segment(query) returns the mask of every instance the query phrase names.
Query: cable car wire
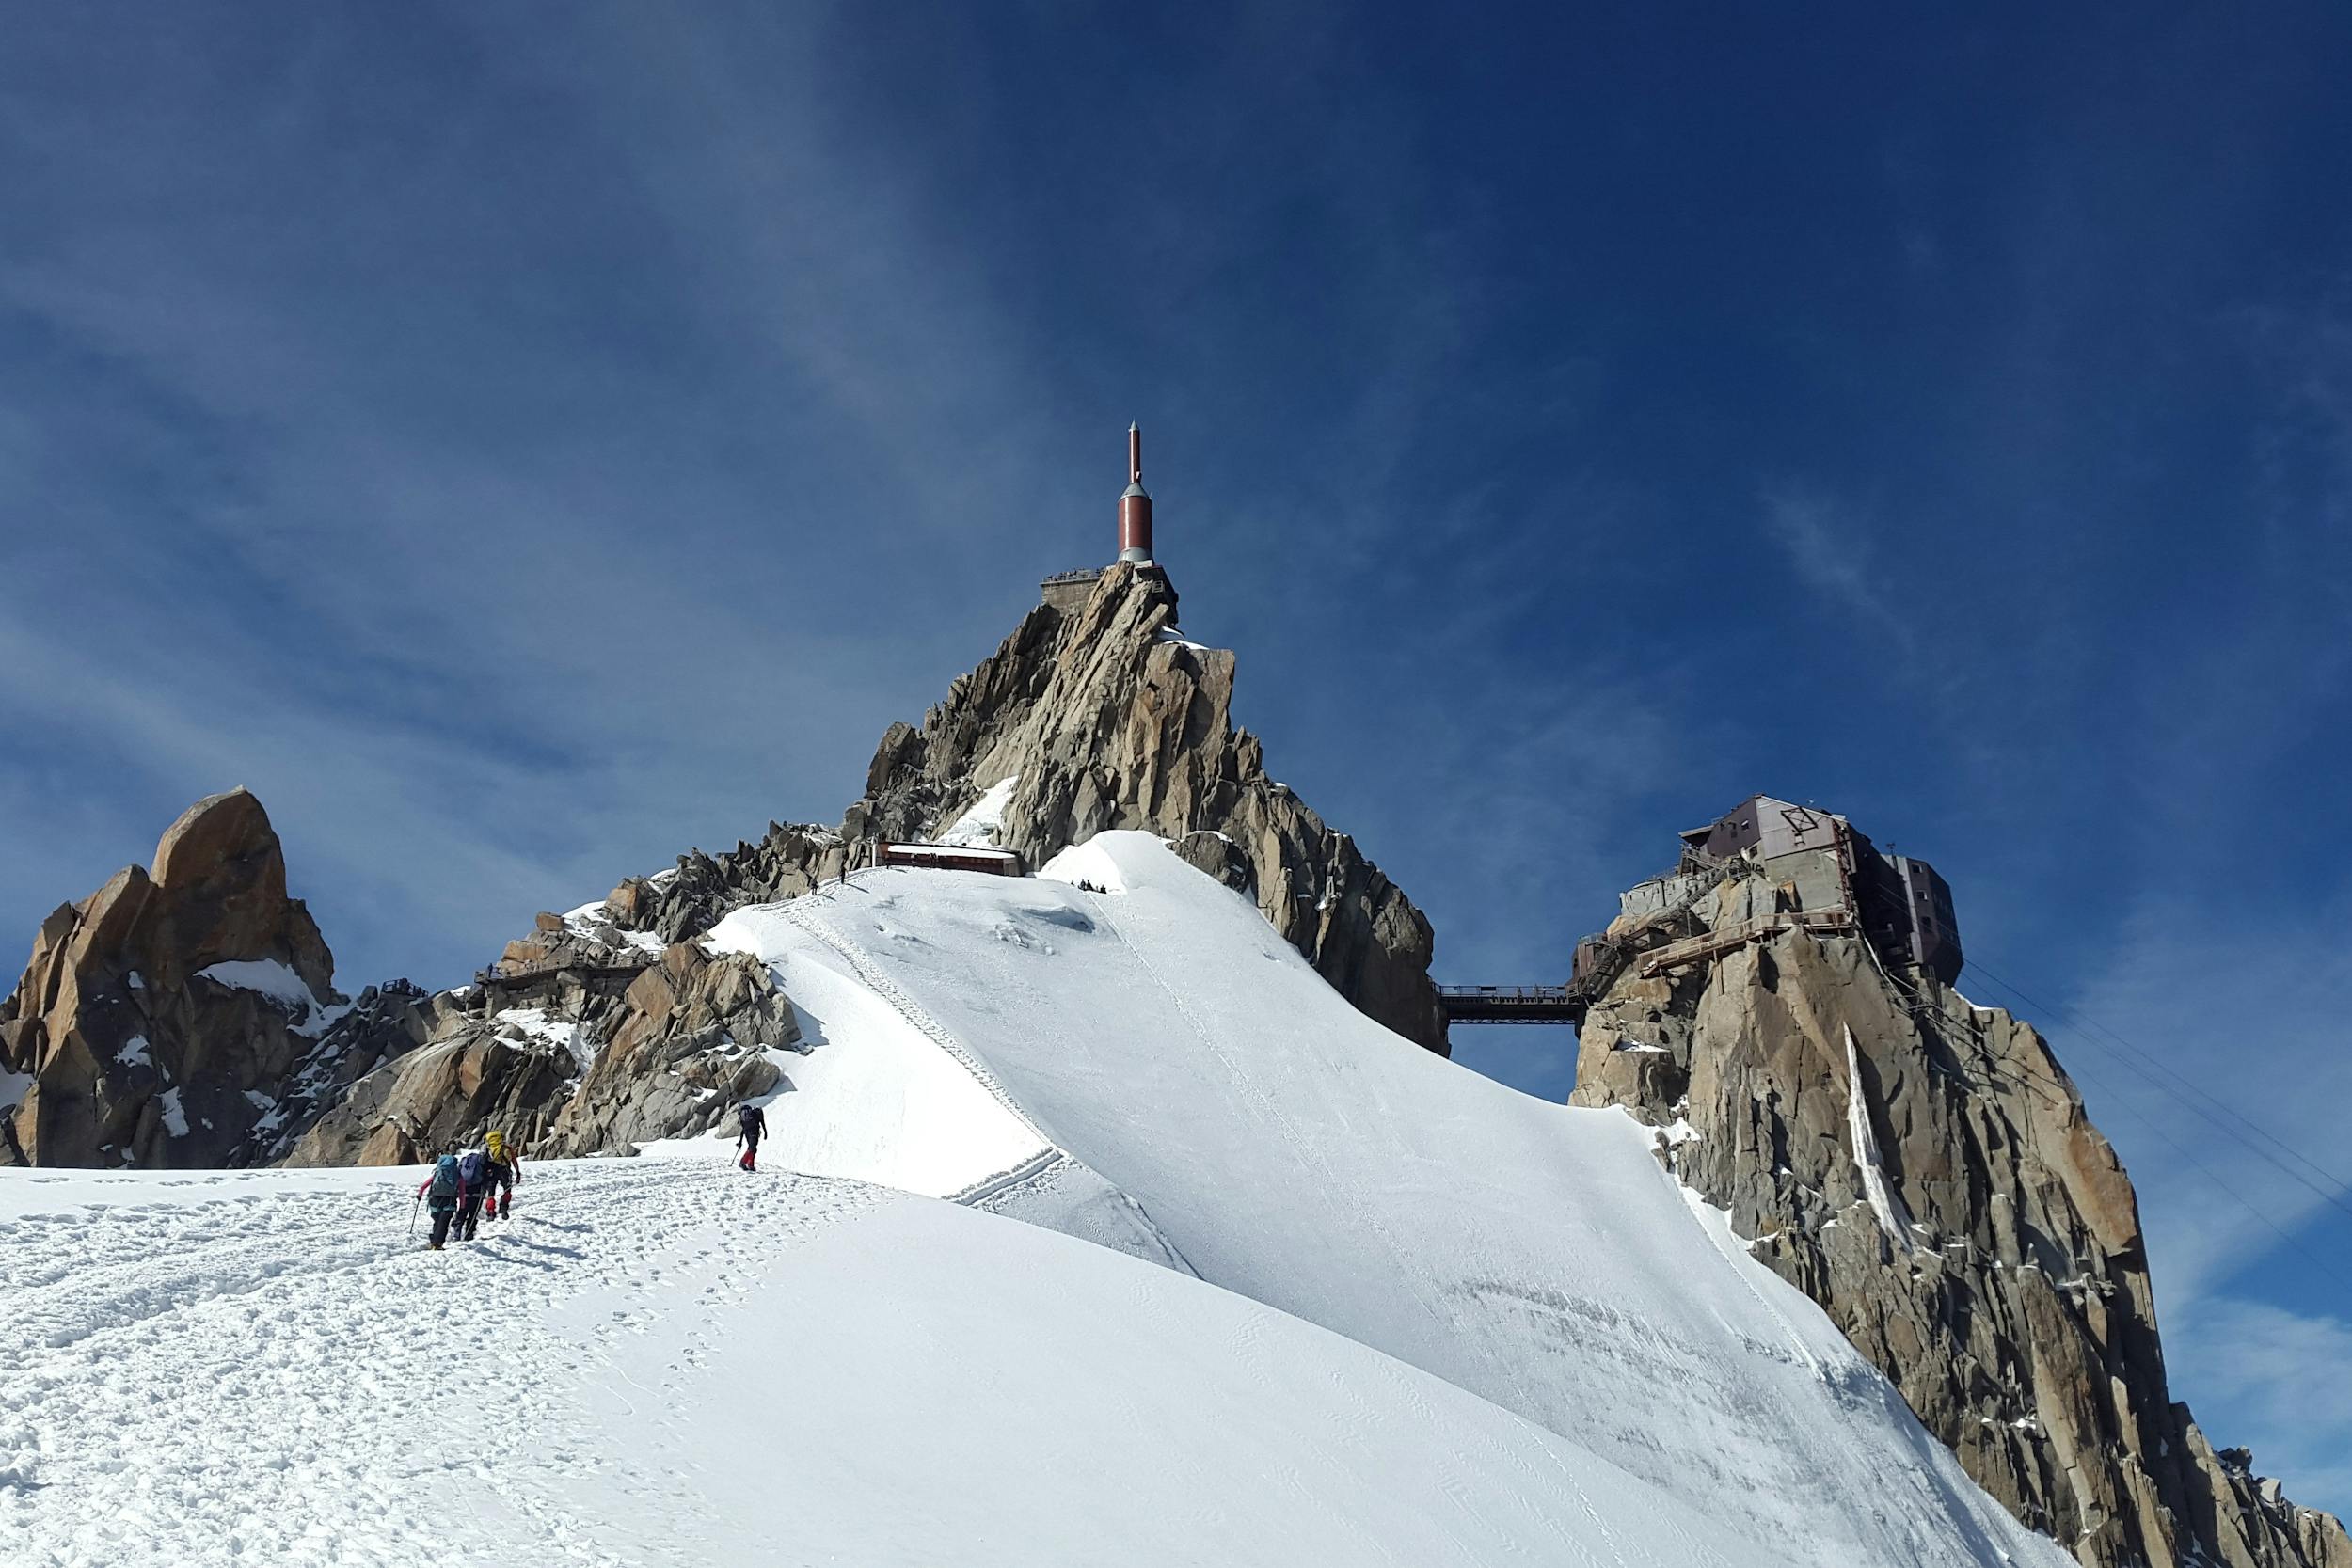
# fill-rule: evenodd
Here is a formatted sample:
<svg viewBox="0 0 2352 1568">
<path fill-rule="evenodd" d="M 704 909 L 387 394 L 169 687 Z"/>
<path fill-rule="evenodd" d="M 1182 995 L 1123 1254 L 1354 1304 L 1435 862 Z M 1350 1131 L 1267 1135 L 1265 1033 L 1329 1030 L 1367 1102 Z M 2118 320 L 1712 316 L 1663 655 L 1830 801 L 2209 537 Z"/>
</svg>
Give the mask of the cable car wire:
<svg viewBox="0 0 2352 1568">
<path fill-rule="evenodd" d="M 2273 1133 L 2169 1067 L 2107 1026 L 2076 1012 L 2035 999 L 1979 962 L 1970 958 L 1966 966 L 2037 1013 L 2055 1016 L 2072 1024 L 2082 1042 L 2126 1067 L 2155 1089 L 2182 1104 L 2341 1212 L 2352 1217 L 2352 1185 L 2315 1163 Z M 2226 1113 L 2330 1184 L 2326 1186 L 2290 1166 L 2214 1114 L 2216 1110 Z M 2195 1096 L 2202 1104 L 2156 1079 L 2150 1068 L 2160 1068 Z"/>
</svg>

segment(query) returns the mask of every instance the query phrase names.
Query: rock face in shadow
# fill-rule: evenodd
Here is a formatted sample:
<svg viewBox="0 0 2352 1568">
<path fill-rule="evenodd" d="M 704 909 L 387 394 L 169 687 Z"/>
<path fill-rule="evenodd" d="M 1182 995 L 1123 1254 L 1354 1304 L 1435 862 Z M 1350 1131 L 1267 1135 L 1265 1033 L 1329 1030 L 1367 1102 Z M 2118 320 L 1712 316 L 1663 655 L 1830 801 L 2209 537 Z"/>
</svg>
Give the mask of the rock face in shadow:
<svg viewBox="0 0 2352 1568">
<path fill-rule="evenodd" d="M 403 1057 L 435 1037 L 450 1008 L 446 998 L 433 996 L 409 981 L 396 980 L 367 989 L 327 1027 L 309 1052 L 294 1064 L 279 1092 L 278 1103 L 227 1156 L 226 1164 L 253 1167 L 279 1163 L 325 1113 L 344 1102 L 356 1084 L 377 1068 Z"/>
<path fill-rule="evenodd" d="M 489 1129 L 513 1130 L 518 1147 L 528 1149 L 549 1104 L 561 1105 L 575 1066 L 568 1054 L 529 1038 L 490 1028 L 469 1028 L 424 1046 L 363 1077 L 299 1139 L 281 1163 L 294 1166 L 411 1164 L 481 1142 Z"/>
<path fill-rule="evenodd" d="M 1971 1475 L 2021 1519 L 2098 1565 L 2352 1568 L 2352 1544 L 2333 1516 L 2296 1506 L 2248 1470 L 2243 1453 L 2217 1454 L 2168 1388 L 2135 1190 L 2041 1035 L 2002 1010 L 1978 1008 L 1922 973 L 1887 974 L 1861 938 L 1788 930 L 1646 977 L 1638 956 L 1586 1017 L 1572 1103 L 1623 1106 L 1661 1128 L 1661 1154 L 1686 1184 L 1724 1209 L 1757 1258 L 1810 1295 L 1899 1388 L 1930 1431 L 1954 1449 Z M 1772 886 L 1738 876 L 1655 927 L 1621 919 L 1610 933 L 1647 947 L 1773 913 Z"/>
<path fill-rule="evenodd" d="M 302 902 L 288 895 L 283 850 L 259 800 L 242 788 L 199 800 L 161 838 L 150 871 L 127 866 L 82 902 L 61 907 L 40 925 L 24 977 L 0 1008 L 0 1082 L 20 1085 L 0 1106 L 9 1154 L 41 1165 L 187 1167 L 220 1166 L 278 1109 L 289 1080 L 308 1069 L 331 1077 L 342 1069 L 343 1052 L 375 1043 L 348 1035 L 326 1046 L 343 999 L 332 989 L 332 956 Z"/>
</svg>

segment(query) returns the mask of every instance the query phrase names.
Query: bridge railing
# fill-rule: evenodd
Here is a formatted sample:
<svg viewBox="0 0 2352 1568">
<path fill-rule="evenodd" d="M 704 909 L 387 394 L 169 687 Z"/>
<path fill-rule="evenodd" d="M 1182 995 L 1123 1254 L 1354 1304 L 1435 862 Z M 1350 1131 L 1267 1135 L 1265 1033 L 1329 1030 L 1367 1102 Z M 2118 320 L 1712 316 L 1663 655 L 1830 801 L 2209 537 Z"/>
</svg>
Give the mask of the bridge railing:
<svg viewBox="0 0 2352 1568">
<path fill-rule="evenodd" d="M 1570 993 L 1565 986 L 1532 986 L 1438 985 L 1437 989 L 1440 996 L 1488 999 L 1520 999 L 1552 1001 L 1565 1001 Z"/>
</svg>

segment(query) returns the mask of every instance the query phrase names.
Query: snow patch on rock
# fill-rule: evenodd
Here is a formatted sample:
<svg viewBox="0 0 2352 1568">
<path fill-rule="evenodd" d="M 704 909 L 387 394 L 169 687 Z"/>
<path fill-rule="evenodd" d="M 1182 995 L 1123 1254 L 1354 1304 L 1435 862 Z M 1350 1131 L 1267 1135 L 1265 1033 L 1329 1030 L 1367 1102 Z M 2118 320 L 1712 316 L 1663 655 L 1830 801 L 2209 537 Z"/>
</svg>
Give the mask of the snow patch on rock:
<svg viewBox="0 0 2352 1568">
<path fill-rule="evenodd" d="M 1849 1074 L 1848 1112 L 1853 1158 L 1870 1207 L 1881 1227 L 1899 1251 L 1910 1251 L 1912 1221 L 1899 1195 L 1893 1191 L 1885 1177 L 1875 1134 L 1871 1125 L 1867 1093 L 1861 1075 L 1858 1049 L 1851 1026 L 1843 1029 Z"/>
<path fill-rule="evenodd" d="M 933 837 L 937 844 L 963 847 L 996 847 L 1000 845 L 1005 813 L 1020 782 L 1017 775 L 1011 775 L 989 787 L 976 803 L 951 825 Z"/>
</svg>

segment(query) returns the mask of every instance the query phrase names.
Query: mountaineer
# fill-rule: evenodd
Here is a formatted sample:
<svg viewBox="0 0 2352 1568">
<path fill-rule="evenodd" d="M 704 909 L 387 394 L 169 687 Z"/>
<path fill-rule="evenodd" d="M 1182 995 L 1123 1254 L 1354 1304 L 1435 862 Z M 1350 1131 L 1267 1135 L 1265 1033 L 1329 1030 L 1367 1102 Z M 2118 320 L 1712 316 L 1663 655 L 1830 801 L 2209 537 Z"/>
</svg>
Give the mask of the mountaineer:
<svg viewBox="0 0 2352 1568">
<path fill-rule="evenodd" d="M 469 1148 L 457 1158 L 460 1193 L 453 1232 L 457 1241 L 469 1241 L 475 1239 L 483 1205 L 490 1184 L 489 1157 L 483 1148 Z"/>
<path fill-rule="evenodd" d="M 758 1144 L 766 1131 L 764 1111 L 746 1100 L 739 1105 L 739 1146 L 743 1150 L 738 1163 L 744 1171 L 755 1171 L 755 1162 Z"/>
<path fill-rule="evenodd" d="M 459 1173 L 459 1162 L 454 1154 L 442 1154 L 437 1161 L 432 1174 L 418 1189 L 419 1199 L 427 1201 L 433 1217 L 430 1250 L 442 1250 L 458 1208 L 463 1185 Z"/>
<path fill-rule="evenodd" d="M 519 1178 L 519 1154 L 504 1138 L 501 1132 L 493 1129 L 486 1136 L 485 1208 L 491 1217 L 501 1219 L 511 1218 L 514 1188 Z"/>
</svg>

